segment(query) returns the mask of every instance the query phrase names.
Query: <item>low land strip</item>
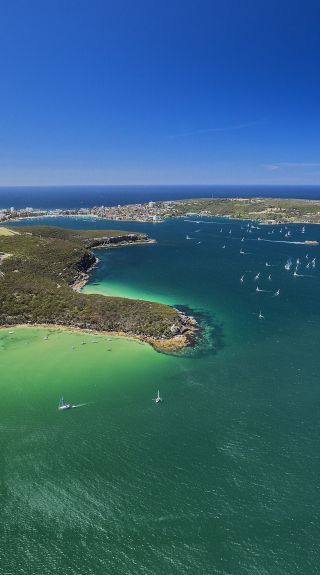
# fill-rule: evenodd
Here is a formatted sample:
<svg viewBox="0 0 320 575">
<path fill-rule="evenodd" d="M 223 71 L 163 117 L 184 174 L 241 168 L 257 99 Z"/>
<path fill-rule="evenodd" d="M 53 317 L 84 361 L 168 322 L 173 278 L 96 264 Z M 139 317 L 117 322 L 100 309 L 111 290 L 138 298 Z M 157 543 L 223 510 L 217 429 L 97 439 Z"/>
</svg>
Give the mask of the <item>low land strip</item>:
<svg viewBox="0 0 320 575">
<path fill-rule="evenodd" d="M 201 198 L 152 202 L 137 204 L 121 205 L 108 207 L 104 206 L 97 206 L 89 208 L 83 208 L 52 210 L 45 210 L 29 208 L 16 210 L 13 208 L 0 210 L 0 222 L 28 218 L 63 216 L 80 216 L 104 218 L 110 220 L 156 222 L 161 222 L 168 218 L 183 217 L 190 214 L 202 216 L 221 216 L 239 219 L 257 220 L 268 224 L 299 223 L 320 223 L 320 200 L 273 198 L 256 198 Z"/>
</svg>

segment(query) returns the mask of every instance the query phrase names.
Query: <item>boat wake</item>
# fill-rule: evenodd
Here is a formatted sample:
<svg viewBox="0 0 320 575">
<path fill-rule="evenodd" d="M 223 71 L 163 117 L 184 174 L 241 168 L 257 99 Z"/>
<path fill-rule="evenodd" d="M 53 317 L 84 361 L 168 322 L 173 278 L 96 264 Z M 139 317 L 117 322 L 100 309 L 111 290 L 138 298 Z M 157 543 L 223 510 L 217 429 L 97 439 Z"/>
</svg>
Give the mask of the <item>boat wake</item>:
<svg viewBox="0 0 320 575">
<path fill-rule="evenodd" d="M 261 238 L 248 238 L 248 240 L 253 241 L 260 241 L 274 243 L 297 244 L 295 245 L 305 245 L 307 244 L 303 241 L 297 241 L 279 240 L 272 240 Z"/>
<path fill-rule="evenodd" d="M 87 403 L 83 403 L 72 405 L 72 409 L 77 408 L 88 405 L 92 404 L 94 402 L 85 402 Z"/>
</svg>

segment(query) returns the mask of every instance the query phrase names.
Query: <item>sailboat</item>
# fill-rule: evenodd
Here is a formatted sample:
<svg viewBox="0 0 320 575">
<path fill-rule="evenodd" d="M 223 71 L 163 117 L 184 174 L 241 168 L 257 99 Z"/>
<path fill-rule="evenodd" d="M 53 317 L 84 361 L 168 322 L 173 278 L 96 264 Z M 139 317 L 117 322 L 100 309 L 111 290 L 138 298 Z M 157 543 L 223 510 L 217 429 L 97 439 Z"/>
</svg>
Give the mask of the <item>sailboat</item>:
<svg viewBox="0 0 320 575">
<path fill-rule="evenodd" d="M 262 311 L 260 309 L 259 316 L 258 315 L 259 319 L 264 319 L 264 315 L 260 312 Z"/>
<path fill-rule="evenodd" d="M 162 397 L 161 399 L 159 391 L 158 389 L 158 393 L 156 398 L 154 398 L 155 403 L 160 404 L 162 401 Z"/>
<path fill-rule="evenodd" d="M 74 406 L 72 404 L 66 403 L 63 397 L 61 395 L 59 402 L 58 410 L 65 410 L 70 409 Z"/>
<path fill-rule="evenodd" d="M 284 267 L 288 272 L 292 266 L 292 262 L 291 258 L 289 258 L 286 263 Z"/>
</svg>

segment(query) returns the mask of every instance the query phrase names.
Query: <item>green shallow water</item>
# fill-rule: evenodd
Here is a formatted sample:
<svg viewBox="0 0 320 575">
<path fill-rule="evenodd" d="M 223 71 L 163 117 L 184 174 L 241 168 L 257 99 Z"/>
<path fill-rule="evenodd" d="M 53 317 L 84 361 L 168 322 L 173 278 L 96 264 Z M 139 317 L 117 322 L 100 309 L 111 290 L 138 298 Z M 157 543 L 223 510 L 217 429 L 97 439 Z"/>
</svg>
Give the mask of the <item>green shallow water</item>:
<svg viewBox="0 0 320 575">
<path fill-rule="evenodd" d="M 248 256 L 240 256 L 241 223 L 232 222 L 232 238 L 220 233 L 221 223 L 196 224 L 180 221 L 157 226 L 129 223 L 126 228 L 146 230 L 158 239 L 158 244 L 96 252 L 101 260 L 84 291 L 144 298 L 187 306 L 205 314 L 205 322 L 213 325 L 212 344 L 183 357 L 158 354 L 149 346 L 132 340 L 35 329 L 0 330 L 1 397 L 0 408 L 1 523 L 0 574 L 119 574 L 266 575 L 318 574 L 319 472 L 320 399 L 319 380 L 319 298 L 320 276 L 317 265 L 309 274 L 313 277 L 295 278 L 282 267 L 288 257 L 300 258 L 307 276 L 305 253 L 318 257 L 317 248 L 245 240 Z M 61 393 L 72 403 L 85 405 L 64 413 L 57 412 L 57 402 Z M 270 289 L 267 274 L 272 273 L 272 292 L 256 293 L 253 275 L 261 271 L 260 289 Z M 158 408 L 152 401 L 159 387 L 165 402 Z M 60 225 L 85 227 L 89 223 L 61 220 Z M 317 238 L 317 227 L 308 228 L 306 237 Z M 302 238 L 298 227 L 293 227 L 293 238 Z M 238 278 L 245 272 L 245 284 L 241 286 Z M 105 222 L 94 222 L 95 227 L 105 228 Z M 280 297 L 273 297 L 274 289 L 280 288 Z M 260 308 L 266 319 L 257 319 Z M 185 240 L 187 234 L 200 240 Z M 268 238 L 265 228 L 258 233 Z M 266 261 L 275 267 L 266 269 Z"/>
</svg>

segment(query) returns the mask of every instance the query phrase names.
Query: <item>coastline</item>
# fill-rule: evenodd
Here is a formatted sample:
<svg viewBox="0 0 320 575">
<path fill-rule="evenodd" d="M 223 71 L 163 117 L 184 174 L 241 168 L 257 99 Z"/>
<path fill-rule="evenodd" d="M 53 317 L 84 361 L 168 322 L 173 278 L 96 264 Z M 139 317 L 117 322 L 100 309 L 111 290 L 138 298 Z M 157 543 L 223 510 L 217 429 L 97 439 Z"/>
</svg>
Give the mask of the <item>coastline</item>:
<svg viewBox="0 0 320 575">
<path fill-rule="evenodd" d="M 187 347 L 190 347 L 190 338 L 183 333 L 168 339 L 157 339 L 150 336 L 135 334 L 130 332 L 99 330 L 74 326 L 70 326 L 62 324 L 23 323 L 21 324 L 0 325 L 0 330 L 10 329 L 31 328 L 47 329 L 54 331 L 60 331 L 72 333 L 81 333 L 98 336 L 121 337 L 146 343 L 152 346 L 156 351 L 163 352 L 172 352 L 179 351 Z M 194 333 L 192 337 L 196 337 Z"/>
<path fill-rule="evenodd" d="M 1 212 L 0 223 L 9 226 L 10 222 L 39 219 L 70 218 L 88 221 L 103 221 L 151 223 L 162 223 L 170 219 L 193 215 L 197 217 L 222 217 L 226 219 L 239 221 L 248 220 L 255 221 L 265 225 L 320 224 L 320 199 L 286 197 L 256 196 L 244 197 L 240 195 L 236 197 L 203 197 L 185 198 L 113 205 L 106 206 L 97 204 L 90 207 L 56 208 L 3 208 Z"/>
<path fill-rule="evenodd" d="M 97 266 L 100 260 L 93 254 L 95 258 L 94 263 L 86 270 L 80 271 L 74 279 L 69 285 L 75 291 L 80 292 L 82 288 L 86 285 L 90 278 L 89 275 L 92 270 Z M 151 239 L 145 239 L 143 240 L 136 240 L 132 242 L 128 241 L 119 242 L 116 244 L 112 244 L 106 243 L 95 246 L 90 249 L 109 249 L 122 247 L 127 246 L 149 244 L 155 244 L 157 240 Z"/>
<path fill-rule="evenodd" d="M 32 317 L 29 310 L 24 318 L 11 312 L 10 301 L 6 303 L 10 311 L 5 311 L 1 327 L 38 327 L 105 335 L 127 337 L 146 342 L 158 351 L 176 351 L 194 344 L 199 327 L 196 320 L 177 309 L 158 302 L 152 303 L 142 300 L 127 300 L 117 297 L 103 297 L 108 307 L 104 308 L 104 302 L 95 296 L 82 294 L 83 301 L 87 301 L 88 316 L 56 313 L 56 304 L 49 299 L 48 313 L 40 315 L 36 314 Z M 71 292 L 79 292 L 90 279 L 90 273 L 100 260 L 92 250 L 113 247 L 122 247 L 135 244 L 154 244 L 155 240 L 151 239 L 145 234 L 131 234 L 127 232 L 107 236 L 107 229 L 100 234 L 86 233 L 80 235 L 79 252 L 74 260 L 74 244 L 67 244 L 66 252 L 63 243 L 66 232 L 58 232 L 59 228 L 45 228 L 35 229 L 35 237 L 41 237 L 46 249 L 52 240 L 61 235 L 58 255 L 54 248 L 48 253 L 44 270 L 48 269 L 48 276 L 44 276 L 46 281 L 52 282 L 54 288 L 61 288 L 61 284 L 56 284 L 56 277 L 61 275 L 64 263 L 70 257 L 73 265 L 68 268 L 73 271 L 65 281 L 65 288 Z M 11 286 L 12 280 L 14 285 L 13 289 L 18 294 L 20 276 L 15 274 L 15 269 L 1 271 L 1 276 Z M 36 254 L 40 244 L 33 241 L 28 227 L 21 230 L 27 235 L 19 234 L 19 243 L 23 245 L 24 237 L 29 251 L 32 247 Z M 14 252 L 14 239 L 4 241 L 1 262 Z M 65 300 L 70 302 L 70 309 L 77 309 L 77 299 L 70 299 L 66 291 Z M 54 266 L 61 257 L 60 265 L 53 269 L 47 263 L 53 258 Z M 66 235 L 74 239 L 71 230 Z M 58 295 L 57 304 L 62 305 Z M 3 250 L 10 245 L 11 250 Z M 158 311 L 157 306 L 164 309 Z M 37 267 L 33 273 L 37 274 Z"/>
<path fill-rule="evenodd" d="M 111 218 L 90 214 L 83 215 L 79 214 L 47 214 L 41 215 L 16 217 L 5 221 L 0 221 L 0 228 L 3 226 L 7 227 L 15 234 L 20 233 L 14 229 L 10 229 L 10 222 L 30 221 L 50 218 L 54 219 L 58 217 L 79 219 L 84 220 L 88 218 L 99 221 L 118 222 L 126 222 L 162 224 L 171 219 L 182 219 L 188 216 L 207 218 L 220 218 L 225 220 L 242 222 L 245 221 L 251 221 L 263 226 L 288 225 L 320 225 L 320 221 L 310 221 L 304 218 L 291 219 L 289 222 L 286 218 L 281 220 L 265 219 L 261 219 L 256 217 L 252 214 L 245 217 L 238 217 L 231 214 L 207 214 L 199 212 L 191 212 L 183 214 L 164 216 L 156 221 L 151 221 L 148 219 L 129 217 L 131 218 Z M 130 241 L 119 245 L 101 246 L 95 246 L 95 248 L 110 247 L 110 248 L 119 247 L 122 245 L 134 245 Z M 139 244 L 146 243 L 156 243 L 156 240 L 151 240 L 145 241 L 140 241 L 134 242 Z"/>
</svg>

